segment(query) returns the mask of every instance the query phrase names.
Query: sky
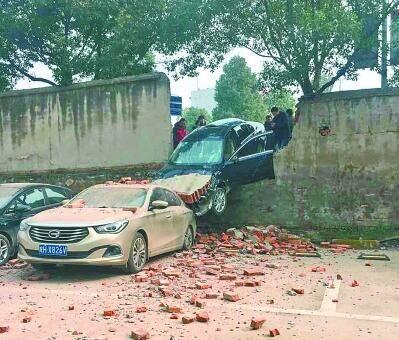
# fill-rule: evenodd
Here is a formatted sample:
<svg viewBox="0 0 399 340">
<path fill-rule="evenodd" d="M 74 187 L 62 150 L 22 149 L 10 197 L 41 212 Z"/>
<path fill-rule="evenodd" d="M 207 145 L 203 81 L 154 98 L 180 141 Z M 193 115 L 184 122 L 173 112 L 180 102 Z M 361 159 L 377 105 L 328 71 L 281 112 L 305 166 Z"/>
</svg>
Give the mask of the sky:
<svg viewBox="0 0 399 340">
<path fill-rule="evenodd" d="M 238 55 L 244 57 L 251 68 L 254 72 L 260 72 L 262 68 L 263 58 L 259 57 L 248 50 L 241 48 L 237 48 L 226 54 L 224 63 L 213 73 L 208 70 L 200 70 L 198 77 L 184 77 L 177 80 L 173 79 L 172 75 L 168 75 L 171 81 L 171 93 L 174 95 L 182 96 L 183 100 L 183 107 L 186 108 L 190 106 L 190 102 L 191 92 L 200 89 L 213 88 L 223 71 L 223 65 L 229 61 L 234 56 Z M 379 74 L 373 71 L 363 70 L 359 74 L 359 78 L 357 81 L 341 80 L 335 84 L 333 91 L 341 91 L 380 87 L 380 78 Z M 16 85 L 16 89 L 23 89 L 47 86 L 46 84 L 37 82 L 32 82 L 27 79 L 21 79 Z M 32 72 L 37 75 L 51 80 L 51 72 L 48 68 L 41 64 L 36 64 Z M 157 70 L 168 73 L 161 63 L 157 65 Z M 159 57 L 160 61 L 163 58 Z"/>
</svg>

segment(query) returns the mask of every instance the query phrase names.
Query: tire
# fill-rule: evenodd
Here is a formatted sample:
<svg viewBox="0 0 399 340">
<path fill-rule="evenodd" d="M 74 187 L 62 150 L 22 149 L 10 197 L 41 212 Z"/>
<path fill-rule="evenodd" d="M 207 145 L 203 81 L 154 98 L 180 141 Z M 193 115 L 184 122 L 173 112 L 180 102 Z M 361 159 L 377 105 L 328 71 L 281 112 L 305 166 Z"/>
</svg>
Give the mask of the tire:
<svg viewBox="0 0 399 340">
<path fill-rule="evenodd" d="M 192 229 L 189 225 L 185 233 L 183 245 L 182 249 L 185 250 L 189 250 L 193 246 L 194 240 L 193 230 Z"/>
<path fill-rule="evenodd" d="M 225 189 L 221 187 L 218 187 L 215 191 L 213 198 L 211 211 L 214 216 L 219 216 L 223 215 L 226 209 L 227 205 L 227 194 Z"/>
<path fill-rule="evenodd" d="M 11 256 L 12 251 L 10 242 L 6 236 L 2 234 L 0 234 L 0 265 L 2 265 L 6 264 L 9 260 Z"/>
<path fill-rule="evenodd" d="M 123 271 L 128 274 L 134 274 L 140 272 L 143 268 L 147 260 L 148 256 L 147 245 L 146 241 L 144 237 L 141 233 L 137 233 L 132 242 L 131 248 L 130 249 L 129 258 L 125 268 L 124 267 Z"/>
</svg>

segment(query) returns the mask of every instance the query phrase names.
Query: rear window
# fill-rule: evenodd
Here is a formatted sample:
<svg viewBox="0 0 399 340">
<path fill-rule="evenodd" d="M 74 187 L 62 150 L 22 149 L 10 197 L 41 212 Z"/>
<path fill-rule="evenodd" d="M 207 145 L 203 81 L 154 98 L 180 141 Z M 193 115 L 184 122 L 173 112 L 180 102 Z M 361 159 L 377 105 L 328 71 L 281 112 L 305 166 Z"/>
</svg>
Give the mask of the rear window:
<svg viewBox="0 0 399 340">
<path fill-rule="evenodd" d="M 113 187 L 92 187 L 82 192 L 73 199 L 70 203 L 71 204 L 83 201 L 84 207 L 91 208 L 138 208 L 143 206 L 147 195 L 147 190 L 141 188 Z"/>
<path fill-rule="evenodd" d="M 19 190 L 18 188 L 0 186 L 0 208 L 3 208 L 11 199 Z"/>
</svg>

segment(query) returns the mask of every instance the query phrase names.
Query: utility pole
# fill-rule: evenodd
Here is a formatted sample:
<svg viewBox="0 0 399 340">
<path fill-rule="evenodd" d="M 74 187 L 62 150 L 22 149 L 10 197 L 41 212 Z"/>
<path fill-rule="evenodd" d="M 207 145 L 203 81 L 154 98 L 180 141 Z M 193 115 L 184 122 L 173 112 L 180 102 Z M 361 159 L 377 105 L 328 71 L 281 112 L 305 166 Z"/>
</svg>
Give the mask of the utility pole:
<svg viewBox="0 0 399 340">
<path fill-rule="evenodd" d="M 381 88 L 384 89 L 388 87 L 388 74 L 387 76 L 388 70 L 388 22 L 387 24 L 388 17 L 386 17 L 383 22 L 382 27 L 382 41 L 381 62 Z M 382 12 L 385 16 L 385 12 L 388 4 L 387 3 L 388 0 L 382 0 Z"/>
</svg>

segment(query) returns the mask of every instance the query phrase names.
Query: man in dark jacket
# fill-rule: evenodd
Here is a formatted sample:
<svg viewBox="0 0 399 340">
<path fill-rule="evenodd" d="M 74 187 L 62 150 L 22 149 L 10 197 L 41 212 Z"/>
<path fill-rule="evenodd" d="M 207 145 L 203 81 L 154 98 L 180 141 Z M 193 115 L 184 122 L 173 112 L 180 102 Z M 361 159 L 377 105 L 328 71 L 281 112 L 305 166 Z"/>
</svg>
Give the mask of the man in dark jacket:
<svg viewBox="0 0 399 340">
<path fill-rule="evenodd" d="M 289 119 L 286 113 L 281 111 L 277 107 L 273 107 L 271 110 L 272 116 L 273 114 L 272 127 L 274 132 L 276 147 L 276 149 L 280 149 L 284 147 L 288 144 L 291 134 L 290 126 L 289 123 Z"/>
</svg>

